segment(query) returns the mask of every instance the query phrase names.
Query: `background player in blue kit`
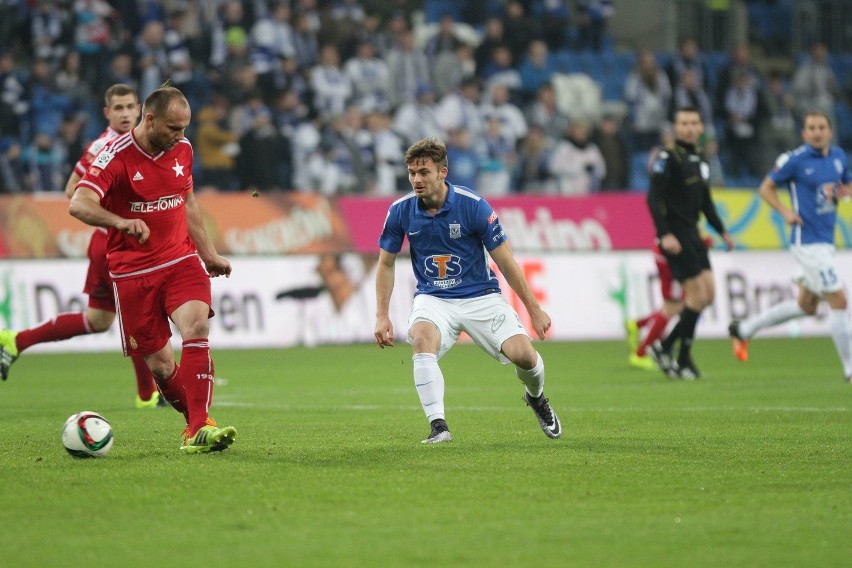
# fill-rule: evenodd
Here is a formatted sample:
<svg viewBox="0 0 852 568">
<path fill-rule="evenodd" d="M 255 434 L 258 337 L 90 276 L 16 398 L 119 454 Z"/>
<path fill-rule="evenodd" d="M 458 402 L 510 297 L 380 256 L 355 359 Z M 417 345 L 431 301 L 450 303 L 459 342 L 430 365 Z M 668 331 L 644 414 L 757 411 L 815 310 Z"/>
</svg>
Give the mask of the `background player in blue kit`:
<svg viewBox="0 0 852 568">
<path fill-rule="evenodd" d="M 444 414 L 444 378 L 438 363 L 464 331 L 484 350 L 503 364 L 514 363 L 516 374 L 526 388 L 525 401 L 532 408 L 543 431 L 550 439 L 561 436 L 561 424 L 543 393 L 545 374 L 542 358 L 532 345 L 516 313 L 502 297 L 495 274 L 489 268 L 486 250 L 527 309 L 535 333 L 543 340 L 552 320 L 538 303 L 513 256 L 511 247 L 496 214 L 486 200 L 472 190 L 446 182 L 448 165 L 446 145 L 434 138 L 417 141 L 408 149 L 404 157 L 413 191 L 391 204 L 379 241 L 380 254 L 376 279 L 377 314 L 375 336 L 378 347 L 393 346 L 395 338 L 389 315 L 389 305 L 394 283 L 394 263 L 406 236 L 409 241 L 412 266 L 417 280 L 417 288 L 409 321 L 409 341 L 413 347 L 413 367 L 414 381 L 422 406 L 431 426 L 431 433 L 422 443 L 439 443 L 453 440 Z"/>
<path fill-rule="evenodd" d="M 760 196 L 780 214 L 791 228 L 790 250 L 799 267 L 794 278 L 800 289 L 797 301 L 791 300 L 777 304 L 766 311 L 746 320 L 730 322 L 729 331 L 734 344 L 734 354 L 742 361 L 747 360 L 747 342 L 761 329 L 782 323 L 798 317 L 815 314 L 819 301 L 824 298 L 830 307 L 830 327 L 832 337 L 843 364 L 846 380 L 852 383 L 852 331 L 843 284 L 836 273 L 834 259 L 835 250 L 834 239 L 838 197 L 852 196 L 852 186 L 848 185 L 852 178 L 845 154 L 840 148 L 831 144 L 832 129 L 828 116 L 821 111 L 806 113 L 802 134 L 805 144 L 779 157 L 774 168 L 764 179 L 759 188 Z M 776 192 L 779 185 L 789 185 L 793 209 L 788 208 L 780 200 Z"/>
</svg>

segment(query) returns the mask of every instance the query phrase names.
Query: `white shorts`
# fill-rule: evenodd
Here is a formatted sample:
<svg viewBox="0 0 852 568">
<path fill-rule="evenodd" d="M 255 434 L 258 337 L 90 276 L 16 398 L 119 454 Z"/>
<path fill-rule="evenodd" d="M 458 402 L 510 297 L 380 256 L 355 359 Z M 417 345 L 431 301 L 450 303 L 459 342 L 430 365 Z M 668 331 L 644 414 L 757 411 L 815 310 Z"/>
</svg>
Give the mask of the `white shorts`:
<svg viewBox="0 0 852 568">
<path fill-rule="evenodd" d="M 834 245 L 830 244 L 818 243 L 820 244 L 795 245 L 791 246 L 790 250 L 798 265 L 794 280 L 797 284 L 804 287 L 814 293 L 819 295 L 840 291 L 844 287 L 837 274 L 834 261 L 835 249 Z"/>
<path fill-rule="evenodd" d="M 501 352 L 501 345 L 511 337 L 526 333 L 517 313 L 500 294 L 493 294 L 471 299 L 443 299 L 422 294 L 415 296 L 409 319 L 409 330 L 416 321 L 429 321 L 436 326 L 440 334 L 440 346 L 437 355 L 440 360 L 457 341 L 462 331 L 468 333 L 475 343 L 497 360 L 504 364 L 511 362 Z M 411 342 L 410 335 L 407 341 Z"/>
</svg>

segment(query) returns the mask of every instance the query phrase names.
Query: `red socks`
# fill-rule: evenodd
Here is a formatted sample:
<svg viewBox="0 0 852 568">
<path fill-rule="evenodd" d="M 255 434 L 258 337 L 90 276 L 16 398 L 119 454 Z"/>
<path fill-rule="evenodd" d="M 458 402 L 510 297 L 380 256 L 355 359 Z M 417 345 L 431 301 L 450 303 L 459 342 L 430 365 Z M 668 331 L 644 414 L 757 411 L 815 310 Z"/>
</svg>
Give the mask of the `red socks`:
<svg viewBox="0 0 852 568">
<path fill-rule="evenodd" d="M 16 342 L 18 350 L 22 351 L 36 344 L 64 340 L 77 336 L 93 333 L 85 313 L 80 311 L 73 313 L 63 313 L 33 328 L 18 332 Z"/>
<path fill-rule="evenodd" d="M 131 355 L 131 359 L 134 367 L 137 385 L 137 393 L 140 399 L 144 401 L 150 400 L 157 387 L 153 375 L 147 365 L 144 356 L 138 355 Z"/>
<path fill-rule="evenodd" d="M 197 338 L 184 341 L 180 364 L 178 379 L 185 389 L 187 406 L 189 411 L 189 419 L 188 423 L 190 436 L 194 435 L 198 430 L 207 423 L 209 407 L 212 401 L 214 372 L 212 359 L 210 357 L 208 338 Z"/>
<path fill-rule="evenodd" d="M 647 348 L 653 343 L 662 337 L 662 336 L 670 319 L 661 312 L 657 312 L 650 317 L 651 321 L 651 327 L 644 339 L 638 348 L 636 354 L 640 356 L 644 356 Z"/>
<path fill-rule="evenodd" d="M 189 421 L 189 413 L 186 398 L 186 394 L 180 379 L 179 373 L 180 367 L 176 363 L 172 373 L 169 377 L 162 379 L 156 379 L 157 386 L 161 394 L 174 409 L 183 414 L 187 422 Z"/>
</svg>

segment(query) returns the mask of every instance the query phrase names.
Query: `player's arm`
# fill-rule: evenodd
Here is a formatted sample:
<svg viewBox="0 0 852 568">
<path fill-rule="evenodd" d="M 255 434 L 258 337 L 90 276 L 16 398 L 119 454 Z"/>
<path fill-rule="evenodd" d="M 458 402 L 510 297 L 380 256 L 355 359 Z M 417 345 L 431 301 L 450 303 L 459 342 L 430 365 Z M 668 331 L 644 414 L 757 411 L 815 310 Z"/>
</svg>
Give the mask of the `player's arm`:
<svg viewBox="0 0 852 568">
<path fill-rule="evenodd" d="M 702 211 L 708 222 L 723 239 L 728 250 L 733 250 L 735 247 L 735 243 L 731 235 L 725 228 L 724 224 L 719 216 L 712 198 L 709 185 L 705 185 L 704 196 Z"/>
<path fill-rule="evenodd" d="M 187 191 L 185 209 L 189 234 L 195 245 L 209 275 L 214 277 L 223 275 L 229 277 L 232 270 L 230 262 L 225 258 L 218 254 L 212 241 L 207 234 L 204 224 L 202 215 L 193 191 Z"/>
<path fill-rule="evenodd" d="M 81 176 L 74 171 L 72 171 L 66 183 L 65 190 L 65 194 L 70 200 L 74 195 L 77 184 L 80 180 Z"/>
<path fill-rule="evenodd" d="M 784 205 L 779 198 L 775 181 L 771 177 L 766 176 L 761 183 L 759 187 L 759 194 L 763 200 L 780 214 L 781 214 L 787 224 L 802 224 L 802 219 L 797 213 Z"/>
<path fill-rule="evenodd" d="M 395 272 L 394 267 L 396 255 L 380 248 L 380 253 L 377 266 L 376 277 L 376 303 L 377 307 L 375 332 L 374 333 L 377 345 L 381 348 L 394 346 L 394 337 L 393 326 L 389 316 L 389 306 L 395 280 Z"/>
<path fill-rule="evenodd" d="M 551 325 L 551 320 L 548 314 L 541 308 L 519 266 L 514 258 L 511 247 L 507 240 L 488 252 L 495 262 L 509 285 L 521 300 L 528 312 L 534 330 L 540 339 L 544 339 Z"/>
<path fill-rule="evenodd" d="M 671 167 L 669 163 L 670 153 L 676 150 L 661 150 L 657 156 L 652 167 L 652 174 L 650 180 L 649 189 L 646 201 L 655 226 L 659 245 L 662 251 L 675 255 L 680 254 L 682 249 L 678 239 L 671 232 L 666 219 L 667 209 L 665 198 L 666 189 L 671 181 Z"/>
<path fill-rule="evenodd" d="M 140 219 L 125 219 L 101 207 L 98 193 L 84 186 L 78 186 L 71 199 L 69 213 L 74 217 L 89 225 L 107 228 L 113 228 L 129 236 L 137 238 L 140 244 L 146 242 L 150 234 L 150 230 L 145 222 Z"/>
</svg>

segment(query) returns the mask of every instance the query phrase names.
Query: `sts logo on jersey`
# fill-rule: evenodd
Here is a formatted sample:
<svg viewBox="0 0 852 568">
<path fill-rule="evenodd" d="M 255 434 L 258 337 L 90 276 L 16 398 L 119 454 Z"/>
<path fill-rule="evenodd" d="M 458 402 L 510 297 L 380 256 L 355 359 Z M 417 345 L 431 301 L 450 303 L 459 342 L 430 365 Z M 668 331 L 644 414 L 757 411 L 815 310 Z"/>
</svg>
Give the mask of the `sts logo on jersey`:
<svg viewBox="0 0 852 568">
<path fill-rule="evenodd" d="M 433 280 L 432 284 L 437 287 L 446 288 L 451 288 L 461 283 L 462 279 L 457 277 L 461 274 L 462 268 L 460 256 L 449 254 L 439 254 L 427 257 L 424 261 L 424 271 L 426 276 Z"/>
</svg>

